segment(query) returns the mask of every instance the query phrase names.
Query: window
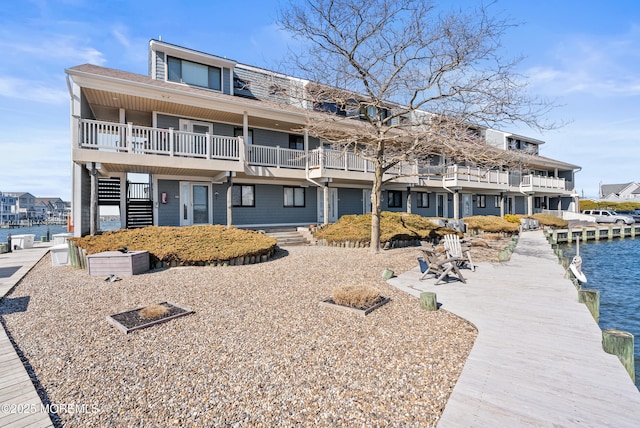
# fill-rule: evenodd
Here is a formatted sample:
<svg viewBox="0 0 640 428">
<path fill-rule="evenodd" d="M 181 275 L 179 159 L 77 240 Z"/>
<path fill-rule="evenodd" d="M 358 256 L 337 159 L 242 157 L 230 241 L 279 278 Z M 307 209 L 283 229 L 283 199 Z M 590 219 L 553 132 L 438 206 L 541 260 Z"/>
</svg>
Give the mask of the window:
<svg viewBox="0 0 640 428">
<path fill-rule="evenodd" d="M 193 85 L 221 91 L 221 80 L 222 72 L 220 68 L 192 62 L 172 57 L 168 57 L 168 81 L 181 82 Z"/>
<path fill-rule="evenodd" d="M 292 149 L 300 150 L 304 150 L 304 140 L 303 136 L 295 135 L 291 135 L 290 133 L 289 138 L 289 148 Z"/>
<path fill-rule="evenodd" d="M 305 207 L 305 188 L 297 187 L 284 187 L 284 207 Z"/>
<path fill-rule="evenodd" d="M 541 198 L 539 197 L 534 197 L 534 208 L 541 208 Z"/>
<path fill-rule="evenodd" d="M 388 191 L 388 207 L 393 208 L 402 208 L 402 192 L 400 191 Z"/>
<path fill-rule="evenodd" d="M 417 207 L 420 208 L 429 208 L 429 193 L 423 192 L 418 192 L 417 195 Z"/>
<path fill-rule="evenodd" d="M 486 195 L 477 195 L 476 198 L 476 204 L 478 208 L 485 208 L 486 206 Z"/>
<path fill-rule="evenodd" d="M 236 185 L 234 184 L 232 188 L 232 205 L 235 207 L 255 207 L 255 190 L 254 185 Z"/>
<path fill-rule="evenodd" d="M 500 204 L 501 196 L 495 196 L 494 207 L 496 208 L 500 208 Z"/>
<path fill-rule="evenodd" d="M 247 144 L 253 144 L 253 130 L 249 129 L 248 132 L 248 141 L 244 142 Z M 236 127 L 235 129 L 234 127 L 234 137 L 243 136 L 243 129 L 241 128 Z"/>
</svg>

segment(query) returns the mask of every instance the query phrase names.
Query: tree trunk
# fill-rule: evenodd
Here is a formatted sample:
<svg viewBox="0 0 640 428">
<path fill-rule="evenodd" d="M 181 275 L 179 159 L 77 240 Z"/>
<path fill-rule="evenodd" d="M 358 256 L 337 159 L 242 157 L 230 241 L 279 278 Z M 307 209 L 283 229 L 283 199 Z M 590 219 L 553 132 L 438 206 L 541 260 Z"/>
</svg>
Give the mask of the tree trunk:
<svg viewBox="0 0 640 428">
<path fill-rule="evenodd" d="M 382 163 L 377 162 L 373 181 L 371 197 L 372 206 L 371 215 L 371 226 L 370 249 L 371 252 L 376 253 L 380 251 L 380 239 L 381 233 L 380 228 L 381 206 L 381 191 L 383 174 L 382 169 Z"/>
</svg>

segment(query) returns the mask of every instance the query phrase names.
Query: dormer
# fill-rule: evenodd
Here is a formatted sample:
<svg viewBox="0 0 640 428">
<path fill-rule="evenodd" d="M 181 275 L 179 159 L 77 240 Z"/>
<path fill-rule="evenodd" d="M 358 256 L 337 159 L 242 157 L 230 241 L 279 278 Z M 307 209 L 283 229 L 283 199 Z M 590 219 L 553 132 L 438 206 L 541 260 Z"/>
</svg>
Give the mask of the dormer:
<svg viewBox="0 0 640 428">
<path fill-rule="evenodd" d="M 235 61 L 156 40 L 151 40 L 149 44 L 149 76 L 154 79 L 213 91 L 229 95 L 233 95 L 233 72 L 236 65 Z"/>
</svg>

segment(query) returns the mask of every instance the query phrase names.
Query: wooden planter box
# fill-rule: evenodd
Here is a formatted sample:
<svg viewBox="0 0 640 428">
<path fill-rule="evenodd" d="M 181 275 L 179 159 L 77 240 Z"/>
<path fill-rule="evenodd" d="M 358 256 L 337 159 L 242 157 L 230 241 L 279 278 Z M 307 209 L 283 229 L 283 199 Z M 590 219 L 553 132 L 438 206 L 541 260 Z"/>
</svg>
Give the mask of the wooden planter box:
<svg viewBox="0 0 640 428">
<path fill-rule="evenodd" d="M 119 275 L 119 276 L 140 274 L 148 271 L 150 264 L 148 251 L 132 251 L 125 253 L 117 251 L 108 251 L 87 256 L 89 274 L 92 276 L 98 276 Z"/>
</svg>

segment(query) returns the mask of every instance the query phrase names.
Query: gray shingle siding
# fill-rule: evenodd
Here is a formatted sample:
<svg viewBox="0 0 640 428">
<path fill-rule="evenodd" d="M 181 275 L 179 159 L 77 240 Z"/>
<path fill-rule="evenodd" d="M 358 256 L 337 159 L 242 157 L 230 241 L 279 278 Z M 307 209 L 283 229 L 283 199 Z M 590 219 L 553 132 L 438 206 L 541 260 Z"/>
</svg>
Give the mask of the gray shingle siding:
<svg viewBox="0 0 640 428">
<path fill-rule="evenodd" d="M 412 192 L 411 195 L 412 213 L 415 214 L 427 217 L 436 217 L 436 197 L 435 193 L 428 193 L 429 207 L 419 207 L 417 202 L 418 198 L 418 192 Z"/>
<path fill-rule="evenodd" d="M 222 92 L 227 95 L 231 95 L 231 85 L 230 81 L 231 71 L 230 69 L 225 67 L 222 71 Z"/>
<path fill-rule="evenodd" d="M 344 215 L 359 214 L 363 214 L 363 189 L 338 188 L 338 216 L 340 217 Z"/>
<path fill-rule="evenodd" d="M 165 191 L 167 194 L 167 204 L 158 203 L 158 215 L 157 224 L 160 226 L 180 226 L 180 190 L 179 181 L 175 180 L 158 180 L 158 195 Z"/>
<path fill-rule="evenodd" d="M 156 75 L 151 77 L 157 80 L 162 80 L 164 81 L 166 77 L 166 63 L 165 56 L 164 52 L 157 52 L 156 55 Z"/>
</svg>

